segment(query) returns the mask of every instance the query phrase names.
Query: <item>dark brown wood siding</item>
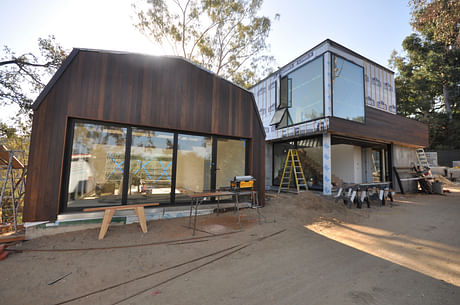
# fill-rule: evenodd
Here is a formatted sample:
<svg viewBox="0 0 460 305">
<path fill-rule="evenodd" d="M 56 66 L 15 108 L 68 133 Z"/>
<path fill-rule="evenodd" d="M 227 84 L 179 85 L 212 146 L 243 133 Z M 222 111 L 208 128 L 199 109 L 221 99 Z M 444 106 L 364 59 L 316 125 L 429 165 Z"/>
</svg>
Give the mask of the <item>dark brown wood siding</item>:
<svg viewBox="0 0 460 305">
<path fill-rule="evenodd" d="M 265 134 L 252 94 L 180 58 L 79 50 L 53 83 L 46 91 L 46 95 L 36 102 L 35 108 L 29 160 L 29 174 L 26 189 L 24 216 L 25 221 L 55 220 L 58 214 L 62 180 L 67 123 L 69 118 L 76 118 L 188 132 L 244 138 L 250 139 L 249 168 L 250 174 L 256 177 L 261 203 L 263 203 L 265 185 L 264 170 L 264 152 Z"/>
<path fill-rule="evenodd" d="M 366 106 L 366 119 L 365 124 L 355 122 L 333 117 L 330 118 L 330 122 L 329 131 L 333 134 L 338 134 L 352 137 L 365 138 L 371 140 L 375 140 L 383 142 L 425 147 L 429 145 L 428 130 L 428 126 L 420 122 L 400 116 L 392 114 Z"/>
</svg>

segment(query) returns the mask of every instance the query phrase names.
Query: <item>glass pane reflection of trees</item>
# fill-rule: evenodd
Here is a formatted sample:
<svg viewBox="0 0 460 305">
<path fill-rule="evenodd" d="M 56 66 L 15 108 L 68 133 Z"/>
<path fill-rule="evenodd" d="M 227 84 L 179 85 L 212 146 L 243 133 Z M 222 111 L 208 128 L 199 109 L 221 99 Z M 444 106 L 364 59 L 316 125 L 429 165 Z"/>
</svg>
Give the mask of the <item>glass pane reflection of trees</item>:
<svg viewBox="0 0 460 305">
<path fill-rule="evenodd" d="M 170 202 L 172 171 L 174 134 L 170 133 L 132 128 L 132 139 L 130 159 L 129 184 L 128 193 L 128 204 L 144 203 L 149 202 Z"/>
<path fill-rule="evenodd" d="M 118 127 L 85 123 L 75 123 L 68 190 L 68 200 L 67 205 L 70 207 L 80 207 L 110 205 L 121 204 L 126 138 L 127 129 Z"/>
</svg>

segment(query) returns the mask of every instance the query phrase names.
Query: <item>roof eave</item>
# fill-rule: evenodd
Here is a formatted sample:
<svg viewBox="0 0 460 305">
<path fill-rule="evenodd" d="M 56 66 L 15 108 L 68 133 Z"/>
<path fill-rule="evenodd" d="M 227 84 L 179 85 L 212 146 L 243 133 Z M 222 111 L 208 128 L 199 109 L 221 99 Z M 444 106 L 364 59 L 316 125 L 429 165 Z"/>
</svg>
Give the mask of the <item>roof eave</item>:
<svg viewBox="0 0 460 305">
<path fill-rule="evenodd" d="M 67 57 L 64 61 L 60 68 L 57 71 L 41 92 L 35 101 L 32 105 L 32 108 L 35 112 L 46 97 L 52 88 L 62 75 L 73 60 L 78 53 L 79 53 L 80 49 L 78 49 L 74 48 Z"/>
</svg>

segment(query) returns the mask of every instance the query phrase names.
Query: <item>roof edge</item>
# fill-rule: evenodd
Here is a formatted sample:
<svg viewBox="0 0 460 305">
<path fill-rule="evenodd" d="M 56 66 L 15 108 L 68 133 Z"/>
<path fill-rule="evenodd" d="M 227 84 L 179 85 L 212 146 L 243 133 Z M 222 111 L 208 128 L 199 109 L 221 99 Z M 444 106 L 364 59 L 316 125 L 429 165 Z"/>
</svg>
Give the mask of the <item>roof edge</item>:
<svg viewBox="0 0 460 305">
<path fill-rule="evenodd" d="M 260 79 L 259 81 L 252 85 L 249 89 L 250 90 L 256 86 L 263 81 L 277 74 L 286 67 L 292 63 L 303 57 L 303 56 L 325 44 L 329 44 L 338 48 L 342 49 L 346 52 L 351 54 L 351 55 L 367 61 L 389 72 L 394 74 L 395 72 L 388 68 L 362 55 L 336 42 L 328 38 L 312 47 L 305 52 L 290 61 L 286 64 L 269 74 L 265 77 Z"/>
<path fill-rule="evenodd" d="M 34 102 L 31 107 L 34 111 L 37 110 L 40 105 L 46 97 L 56 83 L 65 71 L 76 56 L 79 53 L 80 49 L 74 48 L 72 50 L 59 68 L 41 92 Z"/>
<path fill-rule="evenodd" d="M 216 77 L 251 94 L 253 93 L 250 90 L 243 87 L 211 71 L 188 59 L 181 56 L 169 55 L 155 55 L 149 54 L 124 51 L 104 50 L 100 49 L 78 48 L 73 48 L 61 66 L 54 75 L 36 99 L 32 106 L 32 110 L 37 110 L 41 103 L 45 98 L 51 89 L 65 71 L 72 61 L 80 51 L 87 52 L 92 52 L 107 53 L 123 55 L 137 55 L 153 57 L 160 57 L 178 59 L 186 62 Z"/>
</svg>

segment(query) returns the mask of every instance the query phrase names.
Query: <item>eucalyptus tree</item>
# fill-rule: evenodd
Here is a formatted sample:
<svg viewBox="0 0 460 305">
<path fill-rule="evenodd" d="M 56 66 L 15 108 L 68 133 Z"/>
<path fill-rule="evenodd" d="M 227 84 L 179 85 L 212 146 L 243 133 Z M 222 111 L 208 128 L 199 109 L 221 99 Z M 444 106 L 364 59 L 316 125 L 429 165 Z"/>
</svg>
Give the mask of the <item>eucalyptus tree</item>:
<svg viewBox="0 0 460 305">
<path fill-rule="evenodd" d="M 223 77 L 227 78 L 244 87 L 254 84 L 263 73 L 268 73 L 274 61 L 273 57 L 264 53 L 268 48 L 266 41 L 273 23 L 267 16 L 258 16 L 263 0 L 146 0 L 135 2 L 133 6 L 135 13 L 135 27 L 142 33 L 164 49 L 165 53 L 182 56 Z"/>
</svg>

